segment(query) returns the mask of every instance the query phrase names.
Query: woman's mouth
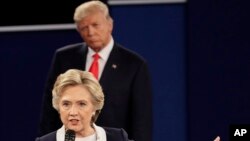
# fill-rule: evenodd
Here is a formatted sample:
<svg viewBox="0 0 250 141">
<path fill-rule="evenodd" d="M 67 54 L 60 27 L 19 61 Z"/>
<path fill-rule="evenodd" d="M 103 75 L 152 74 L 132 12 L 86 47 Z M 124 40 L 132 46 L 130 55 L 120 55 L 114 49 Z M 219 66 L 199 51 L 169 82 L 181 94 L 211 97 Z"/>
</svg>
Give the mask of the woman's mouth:
<svg viewBox="0 0 250 141">
<path fill-rule="evenodd" d="M 79 121 L 80 120 L 74 119 L 70 119 L 72 120 L 69 120 L 72 125 L 77 125 Z"/>
</svg>

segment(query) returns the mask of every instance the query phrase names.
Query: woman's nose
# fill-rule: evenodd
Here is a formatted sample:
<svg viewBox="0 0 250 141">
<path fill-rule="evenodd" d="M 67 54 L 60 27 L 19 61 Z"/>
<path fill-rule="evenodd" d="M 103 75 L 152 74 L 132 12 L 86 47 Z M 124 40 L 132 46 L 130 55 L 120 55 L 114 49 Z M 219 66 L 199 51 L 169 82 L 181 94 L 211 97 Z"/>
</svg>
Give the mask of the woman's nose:
<svg viewBox="0 0 250 141">
<path fill-rule="evenodd" d="M 72 115 L 77 115 L 78 111 L 77 107 L 76 106 L 72 106 L 70 109 L 69 114 Z"/>
</svg>

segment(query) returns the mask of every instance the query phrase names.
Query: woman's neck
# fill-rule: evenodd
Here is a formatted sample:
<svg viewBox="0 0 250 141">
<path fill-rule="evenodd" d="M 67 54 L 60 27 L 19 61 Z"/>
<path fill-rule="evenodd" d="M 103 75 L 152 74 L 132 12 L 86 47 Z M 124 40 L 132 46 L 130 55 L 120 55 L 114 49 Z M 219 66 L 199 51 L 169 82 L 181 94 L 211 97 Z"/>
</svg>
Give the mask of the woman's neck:
<svg viewBox="0 0 250 141">
<path fill-rule="evenodd" d="M 84 137 L 89 136 L 95 133 L 95 129 L 91 127 L 91 128 L 81 130 L 83 131 L 76 132 L 76 137 Z"/>
</svg>

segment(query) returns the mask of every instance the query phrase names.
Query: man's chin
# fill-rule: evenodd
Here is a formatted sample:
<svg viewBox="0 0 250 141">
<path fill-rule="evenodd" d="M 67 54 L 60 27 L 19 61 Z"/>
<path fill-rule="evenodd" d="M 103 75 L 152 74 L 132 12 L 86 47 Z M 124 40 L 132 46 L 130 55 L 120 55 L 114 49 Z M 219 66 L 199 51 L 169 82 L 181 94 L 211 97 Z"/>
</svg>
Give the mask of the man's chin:
<svg viewBox="0 0 250 141">
<path fill-rule="evenodd" d="M 90 45 L 91 48 L 92 49 L 97 52 L 98 51 L 99 51 L 104 47 L 102 45 L 98 44 L 94 44 Z"/>
</svg>

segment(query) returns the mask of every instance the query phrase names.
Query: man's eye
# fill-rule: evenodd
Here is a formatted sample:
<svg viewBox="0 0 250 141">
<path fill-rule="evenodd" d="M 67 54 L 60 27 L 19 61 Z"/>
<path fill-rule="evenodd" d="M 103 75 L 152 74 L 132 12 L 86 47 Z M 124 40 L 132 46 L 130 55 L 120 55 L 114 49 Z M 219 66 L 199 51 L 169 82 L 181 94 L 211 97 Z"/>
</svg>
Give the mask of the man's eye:
<svg viewBox="0 0 250 141">
<path fill-rule="evenodd" d="M 86 27 L 82 27 L 78 29 L 80 29 L 80 31 L 86 31 L 87 28 Z"/>
<path fill-rule="evenodd" d="M 99 23 L 95 23 L 94 25 L 93 23 L 93 27 L 97 28 L 101 26 L 100 25 Z"/>
</svg>

